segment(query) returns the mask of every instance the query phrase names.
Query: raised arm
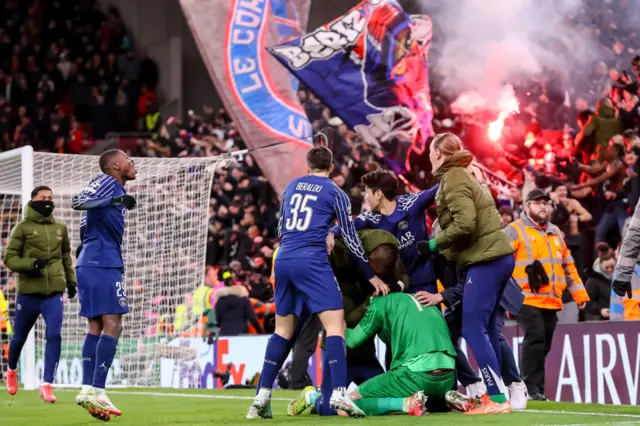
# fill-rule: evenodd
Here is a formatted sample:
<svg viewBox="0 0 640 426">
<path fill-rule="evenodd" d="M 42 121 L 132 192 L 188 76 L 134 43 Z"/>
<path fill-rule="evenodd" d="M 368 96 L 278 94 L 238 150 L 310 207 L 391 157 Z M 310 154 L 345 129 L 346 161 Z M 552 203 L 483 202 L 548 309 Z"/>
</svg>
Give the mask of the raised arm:
<svg viewBox="0 0 640 426">
<path fill-rule="evenodd" d="M 88 187 L 83 190 L 72 198 L 72 208 L 75 210 L 88 210 L 108 207 L 111 203 L 117 183 L 114 178 L 108 175 L 104 175 L 90 182 Z"/>
<path fill-rule="evenodd" d="M 427 208 L 434 203 L 436 194 L 439 188 L 439 184 L 437 184 L 431 188 L 427 190 L 423 190 L 416 194 L 417 199 L 414 205 L 414 209 L 421 211 L 426 211 Z"/>
</svg>

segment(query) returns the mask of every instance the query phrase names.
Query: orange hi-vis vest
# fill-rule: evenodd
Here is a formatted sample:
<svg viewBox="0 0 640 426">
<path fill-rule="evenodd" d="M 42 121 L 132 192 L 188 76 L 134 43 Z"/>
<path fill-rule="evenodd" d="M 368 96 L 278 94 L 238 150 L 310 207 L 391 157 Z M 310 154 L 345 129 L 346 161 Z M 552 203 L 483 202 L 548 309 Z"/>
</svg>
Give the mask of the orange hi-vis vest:
<svg viewBox="0 0 640 426">
<path fill-rule="evenodd" d="M 521 219 L 513 222 L 506 228 L 515 251 L 515 265 L 513 277 L 521 287 L 525 296 L 524 304 L 544 309 L 559 310 L 563 309 L 562 294 L 566 288 L 570 291 L 577 304 L 589 302 L 589 297 L 576 269 L 574 261 L 558 228 L 552 224 L 548 224 L 545 231 L 524 214 Z M 528 278 L 525 268 L 536 260 L 540 261 L 549 277 L 549 284 L 541 287 L 539 293 L 533 293 L 529 285 Z"/>
</svg>

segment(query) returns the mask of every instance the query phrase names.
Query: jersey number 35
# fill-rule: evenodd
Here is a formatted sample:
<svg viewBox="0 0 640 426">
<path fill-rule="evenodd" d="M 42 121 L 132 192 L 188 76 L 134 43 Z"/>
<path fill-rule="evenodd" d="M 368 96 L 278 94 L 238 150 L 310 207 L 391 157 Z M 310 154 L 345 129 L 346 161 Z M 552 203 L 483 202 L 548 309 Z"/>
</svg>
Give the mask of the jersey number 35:
<svg viewBox="0 0 640 426">
<path fill-rule="evenodd" d="M 310 225 L 313 213 L 313 209 L 306 204 L 310 201 L 316 201 L 318 197 L 315 195 L 304 195 L 297 193 L 293 194 L 289 203 L 290 209 L 290 217 L 287 218 L 285 225 L 286 231 L 291 231 L 296 230 L 300 232 L 306 231 Z"/>
</svg>

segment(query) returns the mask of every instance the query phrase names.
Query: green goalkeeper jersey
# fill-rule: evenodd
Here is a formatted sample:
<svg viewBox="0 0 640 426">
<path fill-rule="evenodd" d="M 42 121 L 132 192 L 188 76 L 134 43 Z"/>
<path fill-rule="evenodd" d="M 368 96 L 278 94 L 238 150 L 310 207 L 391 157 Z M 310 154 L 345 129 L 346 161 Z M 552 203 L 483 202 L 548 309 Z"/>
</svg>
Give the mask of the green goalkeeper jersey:
<svg viewBox="0 0 640 426">
<path fill-rule="evenodd" d="M 441 312 L 437 307 L 425 307 L 410 294 L 402 293 L 392 293 L 386 296 L 372 298 L 364 317 L 355 328 L 347 330 L 346 339 L 347 346 L 351 348 L 358 346 L 372 336 L 376 335 L 392 350 L 392 360 L 391 369 L 403 366 L 417 372 L 428 371 L 439 369 L 454 369 L 456 353 L 450 337 L 447 325 Z"/>
</svg>

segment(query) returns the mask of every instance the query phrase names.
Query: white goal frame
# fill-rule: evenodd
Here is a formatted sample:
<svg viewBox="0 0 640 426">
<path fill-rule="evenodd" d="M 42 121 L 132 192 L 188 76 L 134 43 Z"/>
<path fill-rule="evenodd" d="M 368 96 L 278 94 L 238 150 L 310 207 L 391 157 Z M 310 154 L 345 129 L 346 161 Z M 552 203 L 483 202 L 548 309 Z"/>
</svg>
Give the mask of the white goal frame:
<svg viewBox="0 0 640 426">
<path fill-rule="evenodd" d="M 4 152 L 0 152 L 0 162 L 13 159 L 19 159 L 21 164 L 21 177 L 20 190 L 9 190 L 0 183 L 0 191 L 5 194 L 19 196 L 21 197 L 21 217 L 24 218 L 27 205 L 31 197 L 31 192 L 34 186 L 34 150 L 30 145 Z M 30 332 L 21 354 L 19 367 L 21 371 L 21 377 L 25 390 L 33 390 L 37 388 L 38 380 L 36 376 L 36 336 L 35 327 L 33 327 Z M 236 161 L 241 161 L 245 155 L 249 154 L 249 150 L 243 150 L 212 157 L 205 158 L 209 163 L 213 163 L 213 178 L 218 168 L 224 168 Z M 210 191 L 212 182 L 209 182 L 209 191 Z M 202 276 L 204 281 L 204 270 Z M 0 252 L 0 257 L 4 254 Z M 83 181 L 82 185 L 87 184 Z"/>
</svg>

